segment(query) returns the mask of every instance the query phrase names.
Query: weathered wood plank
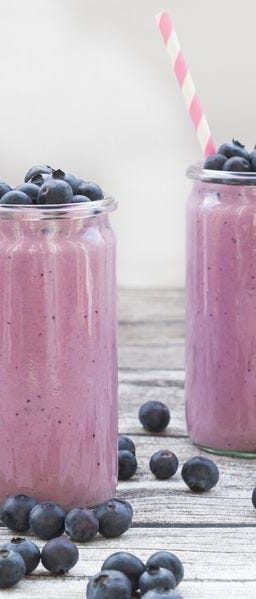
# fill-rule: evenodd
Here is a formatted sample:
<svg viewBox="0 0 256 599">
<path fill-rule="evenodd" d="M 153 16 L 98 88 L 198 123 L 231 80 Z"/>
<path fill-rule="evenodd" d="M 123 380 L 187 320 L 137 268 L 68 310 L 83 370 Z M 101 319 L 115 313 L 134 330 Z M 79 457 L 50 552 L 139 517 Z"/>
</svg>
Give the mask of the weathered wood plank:
<svg viewBox="0 0 256 599">
<path fill-rule="evenodd" d="M 121 322 L 157 322 L 173 320 L 184 320 L 184 289 L 119 289 L 118 296 L 118 317 Z"/>
<path fill-rule="evenodd" d="M 169 341 L 167 340 L 166 345 L 155 345 L 153 348 L 150 344 L 142 346 L 138 346 L 134 341 L 134 345 L 122 346 L 119 347 L 119 368 L 124 369 L 143 369 L 154 370 L 159 369 L 164 370 L 173 369 L 184 369 L 185 359 L 184 340 Z"/>
</svg>

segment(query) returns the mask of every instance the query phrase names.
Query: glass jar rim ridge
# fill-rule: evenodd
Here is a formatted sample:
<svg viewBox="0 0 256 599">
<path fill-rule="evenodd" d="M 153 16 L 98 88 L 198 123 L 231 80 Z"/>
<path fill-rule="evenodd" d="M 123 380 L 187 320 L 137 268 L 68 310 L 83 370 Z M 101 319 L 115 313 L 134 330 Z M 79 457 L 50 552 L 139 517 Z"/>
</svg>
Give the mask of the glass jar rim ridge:
<svg viewBox="0 0 256 599">
<path fill-rule="evenodd" d="M 212 170 L 208 169 L 204 169 L 203 163 L 199 162 L 194 164 L 193 164 L 186 169 L 186 174 L 188 178 L 195 180 L 217 184 L 242 185 L 256 185 L 256 172 L 239 172 Z"/>
<path fill-rule="evenodd" d="M 75 218 L 79 219 L 84 218 L 91 218 L 114 211 L 117 207 L 117 201 L 113 196 L 104 194 L 104 198 L 96 201 L 87 201 L 79 203 L 69 204 L 35 204 L 31 205 L 13 204 L 0 204 L 0 220 L 2 215 L 12 218 L 18 217 L 25 220 L 44 220 L 48 218 L 53 219 L 53 218 L 62 219 Z"/>
</svg>

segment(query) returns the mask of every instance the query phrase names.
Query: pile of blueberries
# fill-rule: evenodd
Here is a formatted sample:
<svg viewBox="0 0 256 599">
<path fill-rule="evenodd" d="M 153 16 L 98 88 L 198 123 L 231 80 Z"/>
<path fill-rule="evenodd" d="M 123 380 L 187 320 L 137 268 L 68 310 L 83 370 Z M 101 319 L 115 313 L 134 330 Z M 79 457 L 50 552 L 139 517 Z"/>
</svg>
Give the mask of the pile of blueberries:
<svg viewBox="0 0 256 599">
<path fill-rule="evenodd" d="M 6 183 L 0 181 L 0 205 L 43 205 L 74 204 L 102 200 L 104 196 L 102 189 L 95 183 L 82 180 L 72 174 L 64 172 L 60 169 L 55 169 L 46 165 L 37 165 L 30 168 L 26 175 L 22 184 L 13 189 Z"/>
<path fill-rule="evenodd" d="M 219 171 L 225 171 L 245 173 L 256 173 L 256 145 L 252 152 L 248 152 L 244 145 L 238 141 L 233 139 L 231 143 L 225 143 L 220 146 L 216 154 L 212 155 L 205 160 L 204 168 L 207 169 Z"/>
</svg>

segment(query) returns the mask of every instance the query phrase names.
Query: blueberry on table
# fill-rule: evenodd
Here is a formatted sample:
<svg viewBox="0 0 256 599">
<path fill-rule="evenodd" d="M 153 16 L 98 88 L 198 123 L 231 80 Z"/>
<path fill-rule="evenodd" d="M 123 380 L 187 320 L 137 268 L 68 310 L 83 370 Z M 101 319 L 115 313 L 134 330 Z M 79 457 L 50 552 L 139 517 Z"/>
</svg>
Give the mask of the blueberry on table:
<svg viewBox="0 0 256 599">
<path fill-rule="evenodd" d="M 34 534 L 43 540 L 47 540 L 62 535 L 65 529 L 65 520 L 66 512 L 60 505 L 47 502 L 43 502 L 38 504 L 31 510 L 29 518 L 30 526 Z"/>
<path fill-rule="evenodd" d="M 79 554 L 77 546 L 70 540 L 64 537 L 55 539 L 57 538 L 52 539 L 45 544 L 42 550 L 41 555 L 41 560 L 44 567 L 49 571 L 54 574 L 60 575 L 64 574 L 74 567 L 77 562 L 79 558 Z"/>
<path fill-rule="evenodd" d="M 38 546 L 30 540 L 18 537 L 12 539 L 0 547 L 1 550 L 5 549 L 17 553 L 22 557 L 24 561 L 26 566 L 26 570 L 25 574 L 27 575 L 31 573 L 39 564 L 41 555 Z"/>
<path fill-rule="evenodd" d="M 74 195 L 72 201 L 72 203 L 78 203 L 91 202 L 91 201 L 88 197 L 81 195 Z"/>
<path fill-rule="evenodd" d="M 182 468 L 181 474 L 184 481 L 191 490 L 195 492 L 203 492 L 208 491 L 216 485 L 219 479 L 219 471 L 217 465 L 211 460 L 205 457 L 198 456 L 190 459 L 185 462 Z"/>
<path fill-rule="evenodd" d="M 123 481 L 129 480 L 136 473 L 137 469 L 137 460 L 134 454 L 131 452 L 127 450 L 119 450 L 118 453 L 118 480 Z"/>
<path fill-rule="evenodd" d="M 10 186 L 7 184 L 3 182 L 0 182 L 0 198 L 8 192 L 12 190 Z"/>
<path fill-rule="evenodd" d="M 52 170 L 52 169 L 50 166 L 46 165 L 35 165 L 28 170 L 25 176 L 24 181 L 27 182 L 31 180 L 33 176 L 39 175 L 42 174 L 51 174 Z"/>
<path fill-rule="evenodd" d="M 133 512 L 132 508 L 128 501 L 114 498 L 98 506 L 94 509 L 94 513 L 96 517 L 99 521 L 99 531 L 101 535 L 108 538 L 112 538 L 120 536 L 130 528 L 132 522 Z"/>
<path fill-rule="evenodd" d="M 73 193 L 73 194 L 77 194 L 79 185 L 80 185 L 80 179 L 79 179 L 73 175 L 65 172 L 60 169 L 56 169 L 58 170 L 53 170 L 52 174 L 52 178 L 54 179 L 58 179 L 63 180 L 69 184 L 72 189 Z"/>
<path fill-rule="evenodd" d="M 174 589 L 176 586 L 176 580 L 174 574 L 168 569 L 157 566 L 149 566 L 145 571 L 139 578 L 139 587 L 142 593 L 142 594 L 152 589 L 161 588 L 165 590 Z"/>
<path fill-rule="evenodd" d="M 57 179 L 48 179 L 41 187 L 39 191 L 39 204 L 62 204 L 71 203 L 73 199 L 73 193 L 71 188 L 69 184 L 64 181 Z"/>
<path fill-rule="evenodd" d="M 36 500 L 32 497 L 26 496 L 28 495 L 19 494 L 17 495 L 12 495 L 7 498 L 2 505 L 1 510 L 1 519 L 4 525 L 10 529 L 17 532 L 22 532 L 27 531 L 30 527 L 29 520 L 29 516 L 31 511 L 36 504 Z"/>
<path fill-rule="evenodd" d="M 225 163 L 227 159 L 224 155 L 220 154 L 215 154 L 207 158 L 204 164 L 204 168 L 206 169 L 215 170 L 222 170 Z"/>
<path fill-rule="evenodd" d="M 38 203 L 39 187 L 36 185 L 32 183 L 25 183 L 21 185 L 17 187 L 16 186 L 16 190 L 24 192 L 27 195 L 32 199 L 33 203 L 37 204 Z"/>
<path fill-rule="evenodd" d="M 99 521 L 91 510 L 84 508 L 74 508 L 68 512 L 65 518 L 65 531 L 70 537 L 72 541 L 79 542 L 83 543 L 92 540 L 96 536 L 99 529 Z"/>
<path fill-rule="evenodd" d="M 157 566 L 168 569 L 174 574 L 176 581 L 177 586 L 184 577 L 184 568 L 182 563 L 178 557 L 174 554 L 170 552 L 166 551 L 157 551 L 149 557 L 146 563 L 146 567 L 153 566 Z"/>
<path fill-rule="evenodd" d="M 170 419 L 170 411 L 166 405 L 159 401 L 148 401 L 142 405 L 139 410 L 139 419 L 143 427 L 147 430 L 151 432 L 161 432 L 168 426 Z"/>
<path fill-rule="evenodd" d="M 0 202 L 3 205 L 29 205 L 33 204 L 31 197 L 22 191 L 17 190 L 13 190 L 4 194 L 1 199 Z"/>
<path fill-rule="evenodd" d="M 121 435 L 118 435 L 118 450 L 127 450 L 134 454 L 135 455 L 136 454 L 136 450 L 134 442 L 129 438 L 125 436 Z"/>
<path fill-rule="evenodd" d="M 102 566 L 102 570 L 116 570 L 120 571 L 127 576 L 131 583 L 133 592 L 138 589 L 138 582 L 141 575 L 145 570 L 145 566 L 141 560 L 134 555 L 127 552 L 116 552 L 108 557 L 104 562 Z"/>
<path fill-rule="evenodd" d="M 240 172 L 250 172 L 251 168 L 250 162 L 241 157 L 237 157 L 235 156 L 226 160 L 223 167 L 223 171 Z"/>
<path fill-rule="evenodd" d="M 22 557 L 17 553 L 4 549 L 0 549 L 0 588 L 9 588 L 15 585 L 25 576 L 26 568 L 25 563 Z"/>
<path fill-rule="evenodd" d="M 225 143 L 220 146 L 218 150 L 218 154 L 221 154 L 229 158 L 236 156 L 241 157 L 247 160 L 248 161 L 250 160 L 250 156 L 248 151 L 246 150 L 245 146 L 238 141 L 233 139 L 231 143 Z"/>
<path fill-rule="evenodd" d="M 149 591 L 145 594 L 141 595 L 141 599 L 182 599 L 181 595 L 175 590 L 154 589 Z"/>
<path fill-rule="evenodd" d="M 91 577 L 87 586 L 86 593 L 87 599 L 131 599 L 131 584 L 129 579 L 122 572 L 114 570 L 103 570 L 92 577 Z"/>
<path fill-rule="evenodd" d="M 252 503 L 254 508 L 256 509 L 256 487 L 255 487 L 252 494 Z"/>
<path fill-rule="evenodd" d="M 168 450 L 160 450 L 153 454 L 150 460 L 150 471 L 154 474 L 156 478 L 161 480 L 168 479 L 173 476 L 176 472 L 178 468 L 178 460 L 175 454 Z"/>
<path fill-rule="evenodd" d="M 92 182 L 80 182 L 78 189 L 76 193 L 79 195 L 83 195 L 87 197 L 92 201 L 97 201 L 103 199 L 104 195 L 102 190 L 96 183 Z"/>
</svg>

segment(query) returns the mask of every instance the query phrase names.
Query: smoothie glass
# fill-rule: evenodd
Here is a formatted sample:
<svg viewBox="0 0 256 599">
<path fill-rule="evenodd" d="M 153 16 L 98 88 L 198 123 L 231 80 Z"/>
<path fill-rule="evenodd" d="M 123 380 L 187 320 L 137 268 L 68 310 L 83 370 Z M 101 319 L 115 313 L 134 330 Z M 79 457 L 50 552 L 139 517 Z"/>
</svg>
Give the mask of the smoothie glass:
<svg viewBox="0 0 256 599">
<path fill-rule="evenodd" d="M 0 206 L 0 428 L 1 450 L 0 481 L 0 503 L 10 494 L 22 493 L 34 496 L 39 501 L 49 500 L 60 503 L 67 508 L 93 506 L 112 497 L 115 491 L 117 478 L 117 364 L 116 319 L 115 240 L 107 215 L 117 206 L 113 198 L 106 197 L 101 201 L 63 206 Z"/>
<path fill-rule="evenodd" d="M 194 180 L 187 207 L 187 266 L 186 289 L 186 413 L 188 432 L 193 442 L 205 449 L 218 453 L 250 457 L 256 457 L 256 174 L 242 174 L 204 170 L 198 165 L 188 169 L 188 176 Z"/>
</svg>

